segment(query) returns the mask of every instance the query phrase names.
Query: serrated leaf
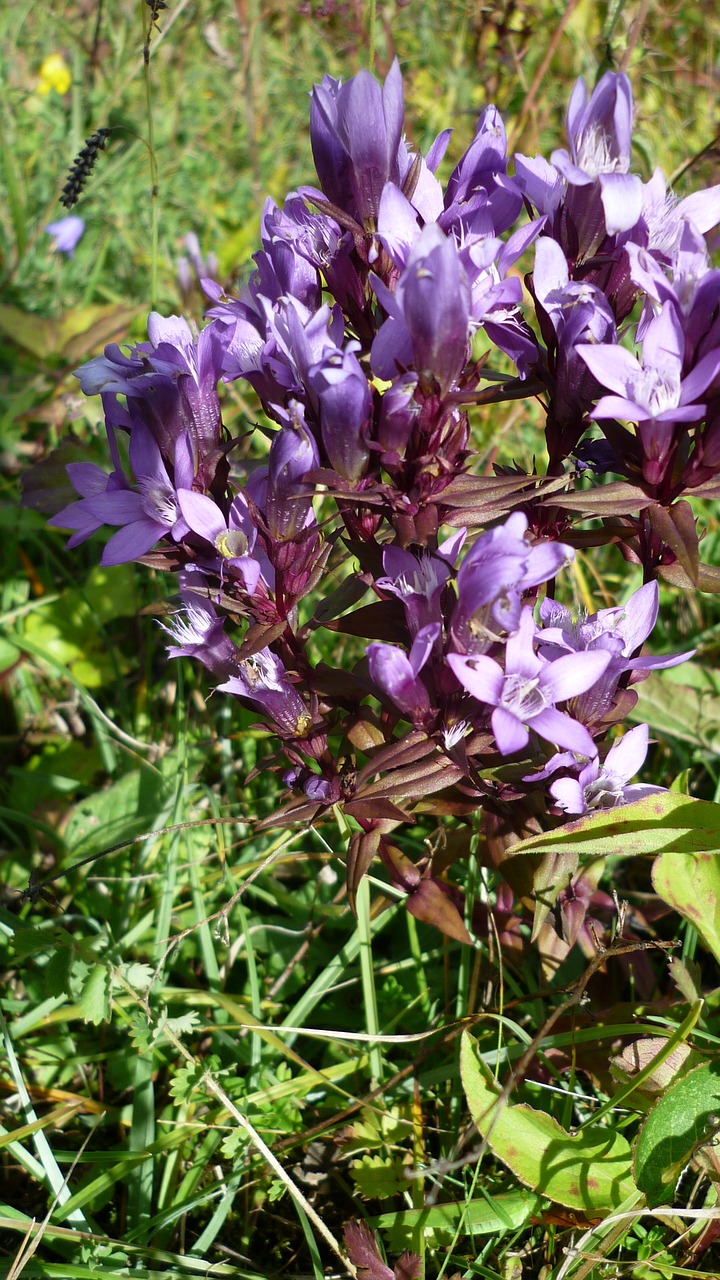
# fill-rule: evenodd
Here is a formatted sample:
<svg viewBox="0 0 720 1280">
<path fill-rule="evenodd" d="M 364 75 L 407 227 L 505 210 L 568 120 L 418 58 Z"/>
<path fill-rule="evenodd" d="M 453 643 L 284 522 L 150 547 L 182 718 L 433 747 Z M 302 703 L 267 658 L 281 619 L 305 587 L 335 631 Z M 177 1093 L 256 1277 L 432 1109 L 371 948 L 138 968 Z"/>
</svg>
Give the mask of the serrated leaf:
<svg viewBox="0 0 720 1280">
<path fill-rule="evenodd" d="M 80 994 L 79 1005 L 84 1020 L 94 1025 L 109 1020 L 110 1014 L 111 976 L 107 966 L 98 964 L 91 968 L 85 980 Z"/>
<path fill-rule="evenodd" d="M 472 1116 L 479 1130 L 496 1156 L 511 1169 L 520 1180 L 534 1191 L 570 1208 L 582 1210 L 591 1216 L 615 1209 L 635 1191 L 630 1170 L 631 1152 L 627 1140 L 613 1129 L 591 1124 L 575 1135 L 564 1130 L 554 1118 L 525 1104 L 498 1105 L 500 1089 L 480 1056 L 474 1039 L 466 1031 L 461 1039 L 461 1078 Z"/>
<path fill-rule="evenodd" d="M 712 1140 L 720 1122 L 720 1062 L 712 1062 L 696 1067 L 670 1086 L 644 1122 L 635 1144 L 634 1155 L 634 1173 L 638 1188 L 645 1194 L 651 1207 L 671 1202 L 678 1176 L 694 1152 L 702 1145 Z"/>
<path fill-rule="evenodd" d="M 200 1015 L 193 1010 L 175 1017 L 162 1017 L 152 1033 L 152 1042 L 157 1044 L 167 1037 L 168 1033 L 178 1038 L 191 1034 L 200 1022 Z"/>
<path fill-rule="evenodd" d="M 386 1199 L 408 1189 L 408 1183 L 405 1172 L 409 1165 L 408 1157 L 389 1157 L 368 1155 L 351 1164 L 351 1176 L 360 1194 L 369 1199 Z"/>
<path fill-rule="evenodd" d="M 389 1112 L 378 1113 L 365 1108 L 360 1112 L 360 1117 L 339 1135 L 338 1142 L 346 1154 L 362 1151 L 367 1151 L 402 1142 L 411 1137 L 413 1130 L 412 1121 L 406 1113 L 407 1108 L 396 1108 Z"/>
<path fill-rule="evenodd" d="M 72 995 L 71 981 L 74 961 L 74 952 L 72 946 L 66 946 L 58 949 L 52 956 L 50 961 L 45 970 L 45 994 L 49 998 L 65 994 Z"/>
<path fill-rule="evenodd" d="M 692 924 L 713 956 L 720 964 L 720 853 L 701 852 L 684 855 L 668 852 L 655 859 L 652 869 L 652 881 L 657 893 L 686 920 Z M 716 836 L 715 847 L 720 851 L 720 841 Z"/>
<path fill-rule="evenodd" d="M 249 1140 L 245 1132 L 239 1129 L 235 1129 L 224 1137 L 221 1146 L 222 1153 L 225 1158 L 233 1161 L 244 1154 L 249 1144 Z"/>
<path fill-rule="evenodd" d="M 141 992 L 145 992 L 151 984 L 154 972 L 152 966 L 139 962 L 136 962 L 121 966 L 119 971 L 126 983 L 136 991 Z"/>
<path fill-rule="evenodd" d="M 198 1088 L 207 1068 L 204 1063 L 196 1063 L 191 1066 L 180 1067 L 176 1070 L 170 1085 L 170 1093 L 177 1102 L 182 1103 L 188 1101 L 190 1097 Z"/>
</svg>

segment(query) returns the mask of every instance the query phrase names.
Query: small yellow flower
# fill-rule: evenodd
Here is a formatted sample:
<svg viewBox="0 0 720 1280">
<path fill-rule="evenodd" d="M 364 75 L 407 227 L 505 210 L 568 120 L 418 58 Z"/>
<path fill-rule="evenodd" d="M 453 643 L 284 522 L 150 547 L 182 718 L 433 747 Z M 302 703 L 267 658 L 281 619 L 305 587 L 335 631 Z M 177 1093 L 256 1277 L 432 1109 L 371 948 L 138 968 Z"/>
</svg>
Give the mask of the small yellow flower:
<svg viewBox="0 0 720 1280">
<path fill-rule="evenodd" d="M 72 76 L 69 68 L 61 54 L 54 53 L 46 57 L 40 69 L 39 76 L 39 82 L 37 92 L 41 95 L 48 95 L 51 90 L 55 90 L 61 96 L 68 92 L 72 82 Z"/>
</svg>

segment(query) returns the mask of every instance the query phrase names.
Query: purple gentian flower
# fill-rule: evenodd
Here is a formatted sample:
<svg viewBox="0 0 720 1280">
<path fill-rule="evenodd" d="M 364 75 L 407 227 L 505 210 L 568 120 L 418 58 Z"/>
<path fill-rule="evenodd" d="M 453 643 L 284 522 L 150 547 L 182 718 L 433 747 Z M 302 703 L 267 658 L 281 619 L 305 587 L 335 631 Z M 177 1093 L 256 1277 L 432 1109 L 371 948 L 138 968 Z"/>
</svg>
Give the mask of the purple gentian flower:
<svg viewBox="0 0 720 1280">
<path fill-rule="evenodd" d="M 52 517 L 49 523 L 50 527 L 75 530 L 66 544 L 66 549 L 73 549 L 85 541 L 106 524 L 103 514 L 93 514 L 88 510 L 86 500 L 95 497 L 100 497 L 120 490 L 129 492 L 130 486 L 123 472 L 116 469 L 109 475 L 94 463 L 71 463 L 65 468 L 75 491 L 81 495 L 81 500 L 68 505 Z"/>
<path fill-rule="evenodd" d="M 494 708 L 490 721 L 498 748 L 502 755 L 513 754 L 527 747 L 530 728 L 544 739 L 581 755 L 592 757 L 596 750 L 588 729 L 554 706 L 587 691 L 603 674 L 610 660 L 609 653 L 599 651 L 582 653 L 545 663 L 535 654 L 534 643 L 536 631 L 531 608 L 522 609 L 518 630 L 507 640 L 505 672 L 495 660 L 484 654 L 465 655 L 448 654 L 447 661 L 462 686 L 480 702 Z"/>
<path fill-rule="evenodd" d="M 432 624 L 440 624 L 442 620 L 440 601 L 441 595 L 466 536 L 466 529 L 461 529 L 440 544 L 435 554 L 423 550 L 418 556 L 407 550 L 396 546 L 387 547 L 383 554 L 384 577 L 378 578 L 376 584 L 378 588 L 395 596 L 402 601 L 410 634 L 415 636 Z"/>
<path fill-rule="evenodd" d="M 137 423 L 131 437 L 129 453 L 131 464 L 137 480 L 137 491 L 126 488 L 111 488 L 109 479 L 106 491 L 96 490 L 54 517 L 54 524 L 72 516 L 74 507 L 78 517 L 90 516 L 98 527 L 105 524 L 121 526 L 106 545 L 100 563 L 107 566 L 135 560 L 147 553 L 159 539 L 169 534 L 178 542 L 190 530 L 179 509 L 180 492 L 191 487 L 194 477 L 194 464 L 192 444 L 188 431 L 183 432 L 176 440 L 174 457 L 174 482 L 170 479 L 159 449 L 149 430 Z M 82 481 L 85 487 L 87 473 L 83 473 Z"/>
<path fill-rule="evenodd" d="M 499 235 L 514 223 L 522 206 L 522 197 L 515 183 L 506 177 L 507 151 L 507 138 L 503 121 L 495 106 L 489 104 L 479 118 L 475 137 L 448 180 L 445 196 L 445 209 L 438 219 L 444 231 L 452 229 L 461 235 L 478 232 L 484 235 Z"/>
<path fill-rule="evenodd" d="M 352 349 L 359 345 L 351 342 L 344 351 L 332 351 L 308 372 L 308 382 L 319 402 L 321 433 L 326 453 L 332 467 L 341 477 L 355 484 L 366 471 L 370 454 L 367 442 L 367 431 L 373 407 L 372 394 L 366 377 Z"/>
<path fill-rule="evenodd" d="M 311 717 L 303 701 L 295 688 L 286 677 L 283 662 L 266 648 L 245 659 L 240 660 L 235 674 L 223 683 L 217 686 L 220 691 L 227 692 L 250 703 L 272 720 L 279 735 L 285 737 L 305 737 L 311 725 Z"/>
<path fill-rule="evenodd" d="M 370 644 L 367 650 L 371 677 L 377 686 L 399 709 L 412 722 L 419 725 L 424 723 L 431 711 L 431 704 L 427 688 L 419 678 L 419 674 L 429 657 L 440 632 L 440 624 L 429 624 L 417 633 L 408 656 L 396 646 L 379 642 Z"/>
<path fill-rule="evenodd" d="M 677 424 L 698 421 L 705 415 L 706 405 L 697 401 L 720 371 L 720 349 L 712 350 L 683 378 L 682 374 L 685 352 L 685 340 L 679 316 L 672 302 L 667 301 L 645 330 L 642 353 L 642 364 L 626 349 L 616 344 L 579 344 L 576 350 L 601 385 L 616 393 L 601 398 L 590 416 L 598 420 L 620 418 L 636 423 L 644 454 L 643 472 L 649 483 L 659 483 L 672 448 Z"/>
<path fill-rule="evenodd" d="M 656 169 L 648 183 L 643 185 L 642 220 L 647 236 L 647 247 L 653 254 L 670 259 L 684 227 L 688 222 L 703 236 L 720 222 L 720 184 L 694 193 L 680 200 L 668 191 L 666 181 L 660 169 Z"/>
<path fill-rule="evenodd" d="M 574 551 L 570 546 L 550 540 L 533 544 L 527 539 L 528 520 L 522 512 L 513 512 L 504 523 L 482 534 L 473 545 L 461 565 L 457 578 L 458 598 L 451 618 L 451 634 L 454 647 L 464 654 L 484 653 L 499 637 L 498 632 L 515 630 L 520 620 L 522 592 L 551 579 L 564 564 L 573 559 Z"/>
<path fill-rule="evenodd" d="M 188 528 L 211 544 L 220 557 L 220 565 L 224 560 L 236 571 L 249 595 L 253 595 L 262 575 L 261 562 L 253 555 L 257 533 L 250 516 L 247 501 L 241 492 L 232 502 L 226 521 L 216 503 L 209 497 L 193 491 L 185 490 L 178 494 L 179 505 Z"/>
<path fill-rule="evenodd" d="M 376 433 L 376 440 L 382 449 L 381 460 L 386 467 L 398 466 L 403 458 L 420 413 L 420 405 L 415 397 L 417 386 L 417 374 L 407 373 L 399 377 L 383 392 Z"/>
<path fill-rule="evenodd" d="M 319 466 L 319 455 L 317 446 L 305 423 L 303 405 L 296 400 L 289 403 L 290 420 L 274 437 L 268 458 L 267 481 L 262 506 L 271 536 L 278 541 L 289 539 L 313 522 L 312 501 L 314 486 L 304 482 L 306 474 Z"/>
<path fill-rule="evenodd" d="M 592 414 L 597 419 L 618 417 L 634 422 L 673 423 L 696 421 L 703 417 L 706 407 L 696 400 L 708 387 L 720 368 L 720 350 L 709 354 L 683 379 L 682 372 L 685 345 L 682 328 L 675 308 L 670 301 L 664 303 L 659 314 L 647 327 L 643 344 L 643 364 L 626 349 L 616 344 L 580 344 L 576 350 L 601 384 L 617 394 L 602 397 Z"/>
<path fill-rule="evenodd" d="M 382 87 L 368 71 L 362 71 L 344 84 L 326 75 L 321 84 L 313 89 L 311 97 L 310 128 L 312 150 L 319 179 L 324 192 L 330 201 L 356 218 L 368 229 L 374 229 L 383 188 L 388 181 L 399 182 L 399 154 L 404 114 L 402 75 L 396 58 Z"/>
<path fill-rule="evenodd" d="M 203 575 L 195 570 L 180 575 L 182 607 L 173 614 L 168 622 L 160 624 L 175 643 L 167 647 L 168 657 L 175 658 L 186 656 L 199 660 L 216 678 L 226 680 L 237 671 L 240 652 L 237 647 L 224 632 L 225 618 L 220 618 L 210 600 L 193 591 L 193 585 L 204 585 Z"/>
<path fill-rule="evenodd" d="M 602 764 L 597 756 L 590 760 L 580 772 L 577 779 L 569 777 L 556 780 L 549 789 L 556 804 L 568 814 L 581 815 L 593 810 L 611 808 L 627 804 L 666 789 L 650 784 L 628 784 L 630 779 L 637 774 L 644 763 L 648 748 L 649 732 L 648 725 L 642 723 L 626 733 L 620 741 L 610 748 Z"/>
<path fill-rule="evenodd" d="M 390 381 L 412 365 L 423 383 L 436 382 L 442 395 L 449 389 L 461 372 L 468 350 L 470 307 L 469 283 L 454 240 L 445 236 L 436 224 L 429 224 L 422 231 L 411 252 L 394 295 L 378 277 L 372 275 L 371 284 L 388 316 L 374 340 L 371 357 L 373 372 Z"/>
<path fill-rule="evenodd" d="M 629 598 L 625 605 L 602 610 L 591 616 L 574 618 L 566 608 L 554 600 L 544 599 L 539 607 L 543 627 L 538 636 L 541 655 L 553 659 L 559 654 L 603 650 L 609 655 L 610 660 L 602 677 L 575 701 L 573 709 L 583 721 L 592 723 L 601 719 L 610 706 L 621 676 L 629 672 L 631 681 L 635 674 L 678 665 L 692 657 L 694 650 L 676 655 L 636 656 L 655 626 L 659 604 L 658 582 L 653 581 L 642 586 Z"/>
<path fill-rule="evenodd" d="M 577 80 L 568 106 L 566 125 L 570 146 L 570 156 L 565 150 L 556 150 L 551 157 L 552 163 L 571 186 L 582 187 L 599 182 L 607 234 L 612 235 L 629 230 L 638 222 L 642 208 L 642 184 L 640 178 L 630 173 L 633 106 L 631 85 L 627 75 L 607 72 L 601 79 L 589 99 L 582 77 Z"/>
<path fill-rule="evenodd" d="M 58 252 L 64 253 L 70 258 L 74 257 L 75 249 L 85 230 L 85 222 L 78 216 L 70 215 L 50 224 L 46 225 L 44 229 L 46 233 L 53 237 L 53 249 Z"/>
<path fill-rule="evenodd" d="M 150 430 L 167 464 L 172 463 L 177 440 L 183 432 L 189 432 L 194 452 L 196 471 L 208 488 L 212 482 L 220 453 L 222 426 L 217 388 L 223 368 L 225 328 L 218 324 L 209 324 L 196 337 L 185 320 L 176 316 L 164 317 L 154 312 L 148 316 L 149 342 L 137 345 L 126 355 L 117 344 L 106 345 L 103 355 L 90 361 L 75 372 L 85 395 L 103 394 L 106 398 L 125 396 L 127 404 L 122 425 L 132 432 L 136 422 Z"/>
</svg>

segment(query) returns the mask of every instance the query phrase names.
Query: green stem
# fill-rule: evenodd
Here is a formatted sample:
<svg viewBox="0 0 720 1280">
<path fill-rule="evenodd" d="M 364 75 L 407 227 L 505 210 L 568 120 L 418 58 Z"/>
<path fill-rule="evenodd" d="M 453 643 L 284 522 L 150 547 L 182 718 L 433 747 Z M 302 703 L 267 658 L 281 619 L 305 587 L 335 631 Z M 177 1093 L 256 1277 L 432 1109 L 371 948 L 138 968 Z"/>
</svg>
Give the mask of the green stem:
<svg viewBox="0 0 720 1280">
<path fill-rule="evenodd" d="M 376 18 L 377 14 L 376 5 L 376 0 L 369 0 L 368 42 L 368 66 L 371 72 L 374 70 L 376 47 Z"/>
<path fill-rule="evenodd" d="M 145 87 L 147 122 L 147 140 L 150 159 L 151 179 L 151 266 L 150 289 L 150 310 L 156 310 L 158 291 L 159 199 L 158 167 L 154 143 L 154 133 L 152 99 L 152 89 L 150 73 L 150 41 L 152 30 L 150 18 L 145 16 L 147 11 L 143 5 L 143 24 L 149 23 L 146 32 L 143 53 L 143 71 Z"/>
<path fill-rule="evenodd" d="M 360 944 L 359 953 L 366 1028 L 369 1035 L 375 1036 L 379 1035 L 379 1026 L 374 976 L 370 922 L 370 890 L 367 878 L 363 877 L 357 893 L 357 913 Z M 374 1043 L 369 1050 L 369 1060 L 372 1080 L 373 1084 L 379 1083 L 383 1073 L 381 1050 L 380 1044 Z"/>
</svg>

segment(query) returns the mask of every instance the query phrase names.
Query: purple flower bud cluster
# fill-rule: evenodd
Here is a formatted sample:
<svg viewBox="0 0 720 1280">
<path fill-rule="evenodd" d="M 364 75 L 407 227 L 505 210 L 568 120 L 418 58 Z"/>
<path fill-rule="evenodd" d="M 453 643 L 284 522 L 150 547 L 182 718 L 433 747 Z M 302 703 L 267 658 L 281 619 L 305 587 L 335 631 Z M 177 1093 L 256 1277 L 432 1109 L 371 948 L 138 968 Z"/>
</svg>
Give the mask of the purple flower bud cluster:
<svg viewBox="0 0 720 1280">
<path fill-rule="evenodd" d="M 690 656 L 648 657 L 640 653 L 658 617 L 657 574 L 698 570 L 696 526 L 682 492 L 709 493 L 720 472 L 720 273 L 711 267 L 703 235 L 720 220 L 720 187 L 675 201 L 658 170 L 647 184 L 631 171 L 632 94 L 627 76 L 606 73 L 590 96 L 579 80 L 567 111 L 568 150 L 509 158 L 503 121 L 490 105 L 444 188 L 435 174 L 451 138 L 445 130 L 422 156 L 404 139 L 403 80 L 396 60 L 382 85 L 366 71 L 343 83 L 326 76 L 311 94 L 310 131 L 318 182 L 265 205 L 254 271 L 238 297 L 204 277 L 209 323 L 198 335 L 181 318 L 150 315 L 147 341 L 125 351 L 114 345 L 78 372 L 83 392 L 102 395 L 112 471 L 84 462 L 67 468 L 79 498 L 55 517 L 74 547 L 106 525 L 114 530 L 102 554 L 105 565 L 133 560 L 180 573 L 180 605 L 167 624 L 171 655 L 197 658 L 222 690 L 259 713 L 278 738 L 274 765 L 295 794 L 285 812 L 290 821 L 340 803 L 357 825 L 348 868 L 351 892 L 376 853 L 425 917 L 447 921 L 448 888 L 410 865 L 386 837 L 419 806 L 438 815 L 484 811 L 489 848 L 502 845 L 502 829 L 536 831 L 600 807 L 626 803 L 649 790 L 630 783 L 646 758 L 647 725 L 609 743 L 608 734 L 634 706 L 633 683 Z M 472 405 L 540 395 L 547 417 L 548 470 L 544 476 L 507 468 L 478 475 L 470 427 Z M 644 568 L 644 583 L 623 605 L 580 616 L 555 601 L 555 580 L 589 535 L 577 523 L 612 515 L 606 538 Z M 241 479 L 221 413 L 220 384 L 239 380 L 250 384 L 273 437 L 263 465 Z M 346 668 L 318 661 L 314 634 L 322 629 L 327 647 L 338 632 L 366 641 Z M 515 263 L 534 254 L 525 292 Z M 473 352 L 496 349 L 502 373 Z M 626 478 L 588 485 L 588 470 Z M 635 353 L 624 345 L 633 314 Z"/>
</svg>

